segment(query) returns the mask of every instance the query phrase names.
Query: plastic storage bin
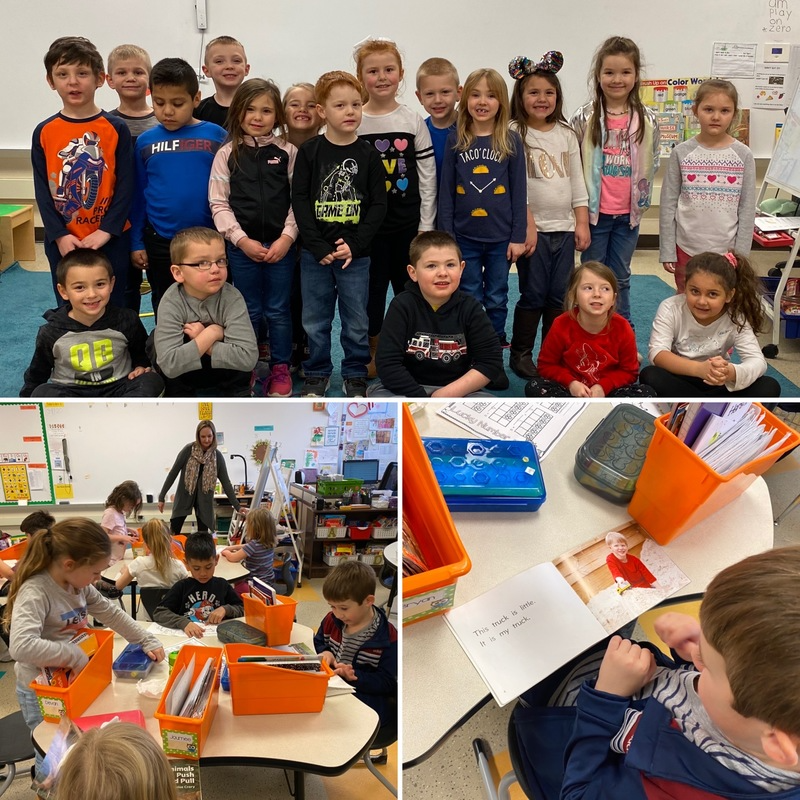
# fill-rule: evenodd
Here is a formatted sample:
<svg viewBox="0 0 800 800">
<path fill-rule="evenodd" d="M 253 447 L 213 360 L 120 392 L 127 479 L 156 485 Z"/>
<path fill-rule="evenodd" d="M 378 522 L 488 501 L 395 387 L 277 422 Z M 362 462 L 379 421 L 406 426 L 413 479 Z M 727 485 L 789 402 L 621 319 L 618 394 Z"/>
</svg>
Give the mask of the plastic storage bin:
<svg viewBox="0 0 800 800">
<path fill-rule="evenodd" d="M 297 601 L 289 597 L 277 595 L 278 604 L 273 606 L 267 606 L 260 599 L 243 595 L 246 623 L 264 632 L 267 638 L 267 646 L 275 646 L 289 644 L 296 610 Z"/>
<path fill-rule="evenodd" d="M 317 480 L 316 488 L 317 494 L 324 497 L 334 497 L 339 496 L 348 491 L 356 491 L 361 489 L 363 481 L 359 479 L 348 479 L 328 480 L 321 478 Z"/>
<path fill-rule="evenodd" d="M 614 407 L 589 435 L 575 455 L 574 474 L 579 483 L 609 500 L 619 503 L 629 503 L 632 497 L 655 429 L 654 418 L 638 407 L 628 404 L 621 404 Z"/>
<path fill-rule="evenodd" d="M 348 537 L 354 540 L 365 540 L 371 538 L 372 530 L 372 525 L 366 524 L 365 526 L 353 525 L 348 526 Z"/>
<path fill-rule="evenodd" d="M 98 643 L 97 651 L 71 685 L 65 688 L 41 685 L 34 682 L 29 685 L 36 693 L 44 720 L 49 722 L 58 723 L 63 715 L 73 719 L 81 716 L 111 682 L 114 632 L 109 630 L 92 629 Z"/>
<path fill-rule="evenodd" d="M 329 667 L 322 662 L 320 672 L 300 672 L 284 668 L 248 663 L 237 663 L 240 657 L 246 655 L 290 655 L 285 651 L 240 644 L 227 644 L 225 648 L 225 656 L 228 667 L 233 715 L 274 714 L 320 712 L 324 705 L 329 677 L 333 674 Z"/>
<path fill-rule="evenodd" d="M 660 544 L 665 544 L 713 514 L 741 494 L 783 454 L 800 443 L 800 436 L 769 412 L 765 410 L 765 421 L 774 430 L 773 443 L 788 432 L 791 436 L 777 451 L 753 460 L 727 476 L 713 470 L 688 447 L 665 427 L 670 415 L 665 415 L 656 420 L 654 435 L 628 511 L 647 533 Z"/>
<path fill-rule="evenodd" d="M 118 678 L 129 679 L 143 679 L 148 675 L 154 663 L 143 650 L 140 644 L 128 644 L 122 652 L 114 661 L 112 665 L 113 674 Z"/>
<path fill-rule="evenodd" d="M 189 759 L 199 759 L 217 710 L 219 691 L 219 675 L 223 649 L 215 647 L 184 645 L 179 652 L 174 666 L 154 716 L 159 722 L 163 749 L 166 754 Z M 188 665 L 193 655 L 195 656 L 195 666 L 192 681 L 196 680 L 209 657 L 214 659 L 214 675 L 211 693 L 201 718 L 177 717 L 166 713 L 165 700 L 173 684 L 183 665 Z"/>
<path fill-rule="evenodd" d="M 784 338 L 789 339 L 800 338 L 800 315 L 787 313 L 782 309 L 780 317 L 785 326 L 784 333 Z M 772 305 L 781 277 L 760 277 L 767 301 Z M 796 279 L 788 278 L 783 300 L 784 299 L 789 299 L 796 284 L 791 283 Z"/>
<path fill-rule="evenodd" d="M 413 533 L 429 567 L 429 571 L 402 579 L 403 609 L 403 624 L 409 624 L 441 613 L 453 606 L 457 579 L 471 570 L 471 563 L 457 532 L 408 407 L 403 404 L 403 509 L 404 521 Z"/>
<path fill-rule="evenodd" d="M 434 474 L 450 511 L 536 511 L 546 499 L 545 487 L 535 447 L 528 441 L 514 441 L 468 438 L 427 438 L 421 440 L 431 462 Z"/>
</svg>

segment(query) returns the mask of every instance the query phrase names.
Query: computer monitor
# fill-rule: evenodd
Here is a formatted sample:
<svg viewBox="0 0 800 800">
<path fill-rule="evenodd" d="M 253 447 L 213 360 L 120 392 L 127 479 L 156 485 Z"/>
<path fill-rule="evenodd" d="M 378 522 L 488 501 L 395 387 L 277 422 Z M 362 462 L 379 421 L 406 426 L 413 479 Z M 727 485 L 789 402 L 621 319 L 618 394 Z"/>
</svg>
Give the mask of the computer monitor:
<svg viewBox="0 0 800 800">
<path fill-rule="evenodd" d="M 364 484 L 368 485 L 377 483 L 379 479 L 379 459 L 343 460 L 343 475 L 345 479 L 355 479 L 362 480 Z"/>
</svg>

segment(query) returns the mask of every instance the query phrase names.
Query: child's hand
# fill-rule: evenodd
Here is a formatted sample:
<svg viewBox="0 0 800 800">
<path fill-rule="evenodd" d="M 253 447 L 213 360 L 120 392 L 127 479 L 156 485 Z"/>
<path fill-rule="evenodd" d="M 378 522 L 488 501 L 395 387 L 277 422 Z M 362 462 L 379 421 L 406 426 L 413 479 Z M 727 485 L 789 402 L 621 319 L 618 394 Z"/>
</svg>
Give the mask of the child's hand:
<svg viewBox="0 0 800 800">
<path fill-rule="evenodd" d="M 259 242 L 244 236 L 237 244 L 237 247 L 248 256 L 251 260 L 259 262 L 267 260 L 268 250 Z"/>
<path fill-rule="evenodd" d="M 335 259 L 334 253 L 330 253 L 318 262 L 322 265 L 330 265 Z"/>
<path fill-rule="evenodd" d="M 590 397 L 590 390 L 581 382 L 576 380 L 571 382 L 568 387 L 571 396 L 576 397 Z"/>
<path fill-rule="evenodd" d="M 513 263 L 520 257 L 524 255 L 526 251 L 526 242 L 516 243 L 511 242 L 508 246 L 506 256 L 508 261 Z"/>
<path fill-rule="evenodd" d="M 675 262 L 663 262 L 663 267 L 665 271 L 672 274 L 676 273 L 677 263 Z"/>
<path fill-rule="evenodd" d="M 224 607 L 220 606 L 212 611 L 207 618 L 207 622 L 210 624 L 216 625 L 220 623 L 224 620 L 226 615 L 226 611 Z"/>
<path fill-rule="evenodd" d="M 350 682 L 353 682 L 357 681 L 353 666 L 348 664 L 339 663 L 335 665 L 334 674 L 338 675 L 343 679 Z"/>
<path fill-rule="evenodd" d="M 205 630 L 202 626 L 195 622 L 190 621 L 184 629 L 185 636 L 192 638 L 203 638 Z"/>
<path fill-rule="evenodd" d="M 130 381 L 144 374 L 152 371 L 150 367 L 141 367 L 141 366 L 133 369 L 127 376 Z"/>
<path fill-rule="evenodd" d="M 77 237 L 71 234 L 67 234 L 67 235 L 60 237 L 55 240 L 61 256 L 65 256 L 72 251 L 81 247 L 81 240 Z"/>
<path fill-rule="evenodd" d="M 698 364 L 699 370 L 699 377 L 706 383 L 710 385 L 716 386 L 724 384 L 727 379 L 727 373 L 726 362 L 720 357 L 716 356 Z"/>
<path fill-rule="evenodd" d="M 152 660 L 158 663 L 164 660 L 166 656 L 163 646 L 150 651 L 146 651 L 146 655 Z"/>
<path fill-rule="evenodd" d="M 575 232 L 575 249 L 580 252 L 586 251 L 591 243 L 591 238 L 590 229 L 588 223 L 576 223 Z"/>
<path fill-rule="evenodd" d="M 131 262 L 134 267 L 143 270 L 147 269 L 148 263 L 146 250 L 138 250 L 131 253 Z"/>
<path fill-rule="evenodd" d="M 605 397 L 605 392 L 600 384 L 594 384 L 589 390 L 589 397 Z"/>
<path fill-rule="evenodd" d="M 690 615 L 676 612 L 668 612 L 654 619 L 654 631 L 664 643 L 686 661 L 693 661 L 699 643 L 701 631 L 699 621 Z"/>
<path fill-rule="evenodd" d="M 80 246 L 85 249 L 91 249 L 96 250 L 101 248 L 110 241 L 112 235 L 102 230 L 97 229 L 83 239 Z"/>
<path fill-rule="evenodd" d="M 320 655 L 323 662 L 327 664 L 331 669 L 335 669 L 336 663 L 333 654 L 329 651 L 323 651 Z"/>
<path fill-rule="evenodd" d="M 192 340 L 196 339 L 199 335 L 205 331 L 206 327 L 203 323 L 198 321 L 194 322 L 188 322 L 183 325 L 183 333 L 189 337 Z"/>
<path fill-rule="evenodd" d="M 274 263 L 278 262 L 285 257 L 294 241 L 288 236 L 283 234 L 277 239 L 276 239 L 268 249 L 264 260 L 268 263 Z"/>
<path fill-rule="evenodd" d="M 341 238 L 336 241 L 337 249 L 332 253 L 334 260 L 344 260 L 345 263 L 341 266 L 344 270 L 351 262 L 353 258 L 350 246 L 346 243 L 344 239 Z"/>
<path fill-rule="evenodd" d="M 628 640 L 614 635 L 610 641 L 601 665 L 595 687 L 597 690 L 622 697 L 630 697 L 645 686 L 653 677 L 656 667 L 655 661 L 651 652 Z"/>
</svg>

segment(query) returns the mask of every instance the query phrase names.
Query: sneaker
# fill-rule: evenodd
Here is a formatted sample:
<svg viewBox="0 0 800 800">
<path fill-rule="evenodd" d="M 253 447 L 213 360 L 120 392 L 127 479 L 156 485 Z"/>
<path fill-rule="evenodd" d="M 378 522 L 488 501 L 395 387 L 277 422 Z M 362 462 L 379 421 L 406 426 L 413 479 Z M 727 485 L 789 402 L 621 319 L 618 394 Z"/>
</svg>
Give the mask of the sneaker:
<svg viewBox="0 0 800 800">
<path fill-rule="evenodd" d="M 300 395 L 302 397 L 325 397 L 330 381 L 330 377 L 316 376 L 310 376 L 305 378 Z"/>
<path fill-rule="evenodd" d="M 362 398 L 367 396 L 367 382 L 365 378 L 359 377 L 345 379 L 343 382 L 343 388 L 346 396 L 354 398 Z"/>
<path fill-rule="evenodd" d="M 276 364 L 272 370 L 271 376 L 266 384 L 265 391 L 266 396 L 271 397 L 288 397 L 292 396 L 293 386 L 288 364 Z"/>
<path fill-rule="evenodd" d="M 266 390 L 271 374 L 270 367 L 268 362 L 258 361 L 250 376 L 250 380 L 248 396 L 253 397 L 259 397 L 266 394 Z"/>
</svg>

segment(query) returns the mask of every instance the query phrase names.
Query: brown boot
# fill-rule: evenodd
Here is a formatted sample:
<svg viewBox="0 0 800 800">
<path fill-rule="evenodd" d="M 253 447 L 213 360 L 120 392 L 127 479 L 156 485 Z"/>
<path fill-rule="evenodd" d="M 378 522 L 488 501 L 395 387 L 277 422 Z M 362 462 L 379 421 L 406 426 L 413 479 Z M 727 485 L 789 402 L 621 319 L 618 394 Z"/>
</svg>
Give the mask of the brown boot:
<svg viewBox="0 0 800 800">
<path fill-rule="evenodd" d="M 526 309 L 516 306 L 514 314 L 511 347 L 509 361 L 509 367 L 519 376 L 527 379 L 538 377 L 538 372 L 532 358 L 533 347 L 542 311 Z"/>
<path fill-rule="evenodd" d="M 367 375 L 368 379 L 373 379 L 377 377 L 377 374 L 375 360 L 376 352 L 380 336 L 378 335 L 368 337 L 369 342 L 370 360 L 367 366 L 368 371 Z"/>
</svg>

